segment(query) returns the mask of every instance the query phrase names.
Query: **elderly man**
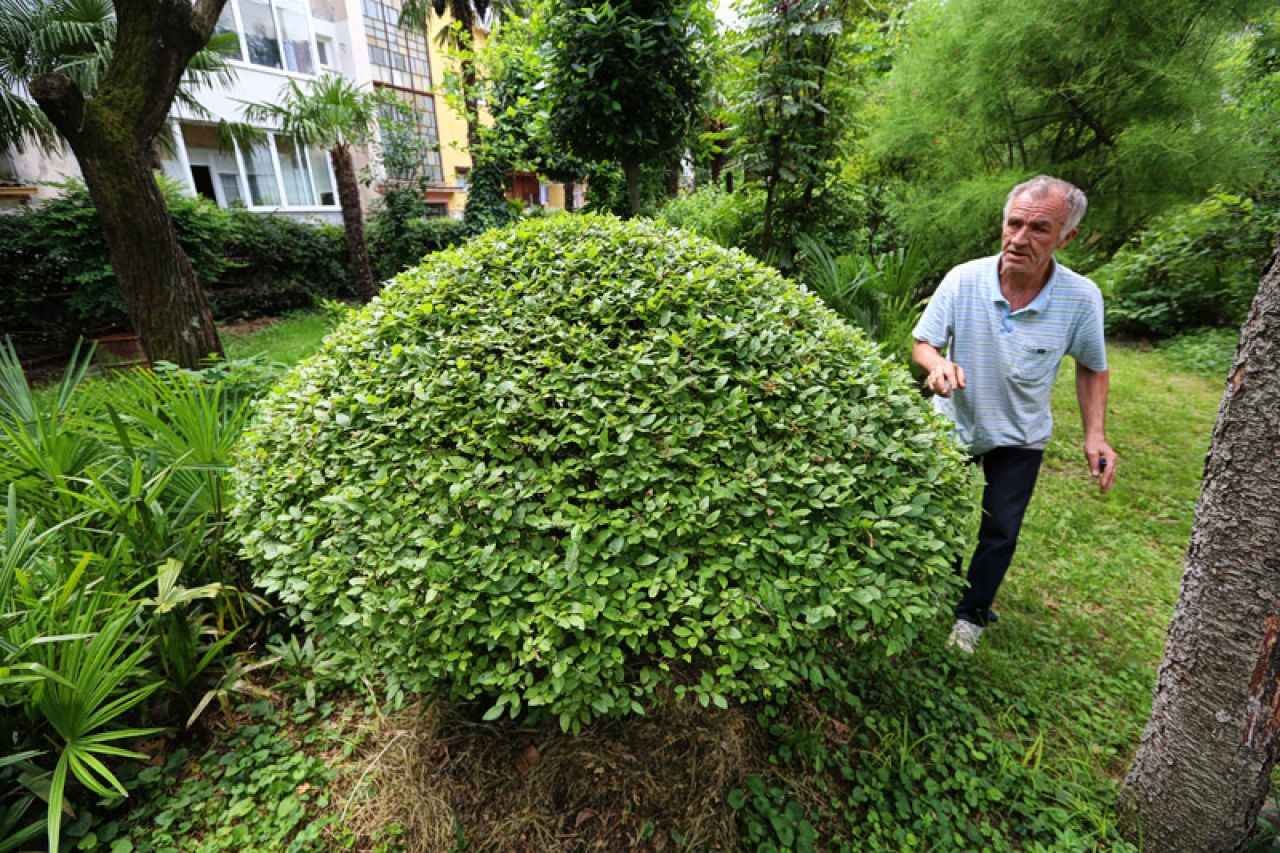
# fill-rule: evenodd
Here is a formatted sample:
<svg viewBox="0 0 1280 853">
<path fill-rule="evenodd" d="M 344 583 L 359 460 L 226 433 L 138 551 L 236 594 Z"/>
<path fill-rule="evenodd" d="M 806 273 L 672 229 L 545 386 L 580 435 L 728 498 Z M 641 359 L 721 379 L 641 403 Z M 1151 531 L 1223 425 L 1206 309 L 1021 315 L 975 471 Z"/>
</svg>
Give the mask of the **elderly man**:
<svg viewBox="0 0 1280 853">
<path fill-rule="evenodd" d="M 1095 284 L 1055 261 L 1054 252 L 1072 242 L 1088 203 L 1082 191 L 1057 178 L 1039 176 L 1012 189 L 1005 205 L 1000 254 L 956 266 L 943 280 L 914 330 L 913 360 L 924 369 L 938 409 L 954 421 L 958 440 L 983 469 L 985 484 L 979 539 L 967 572 L 968 586 L 955 612 L 956 619 L 948 644 L 971 654 L 985 626 L 996 620 L 990 607 L 1013 557 L 1025 510 L 1029 503 L 1052 427 L 1050 396 L 1061 358 L 1068 353 L 1076 361 L 1076 390 L 1084 428 L 1084 452 L 1090 471 L 1103 493 L 1114 483 L 1117 456 L 1104 436 L 1108 381 L 1101 295 Z"/>
</svg>

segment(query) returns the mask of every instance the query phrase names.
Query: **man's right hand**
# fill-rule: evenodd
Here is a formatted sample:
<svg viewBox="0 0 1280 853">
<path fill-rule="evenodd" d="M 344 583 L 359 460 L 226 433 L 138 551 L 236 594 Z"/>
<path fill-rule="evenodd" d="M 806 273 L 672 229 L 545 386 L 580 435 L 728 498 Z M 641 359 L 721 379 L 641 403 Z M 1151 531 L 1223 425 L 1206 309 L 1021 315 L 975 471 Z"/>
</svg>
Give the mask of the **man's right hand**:
<svg viewBox="0 0 1280 853">
<path fill-rule="evenodd" d="M 953 389 L 963 389 L 966 383 L 964 370 L 958 365 L 946 359 L 941 359 L 929 370 L 926 379 L 927 385 L 934 393 L 943 397 L 950 397 Z"/>
</svg>

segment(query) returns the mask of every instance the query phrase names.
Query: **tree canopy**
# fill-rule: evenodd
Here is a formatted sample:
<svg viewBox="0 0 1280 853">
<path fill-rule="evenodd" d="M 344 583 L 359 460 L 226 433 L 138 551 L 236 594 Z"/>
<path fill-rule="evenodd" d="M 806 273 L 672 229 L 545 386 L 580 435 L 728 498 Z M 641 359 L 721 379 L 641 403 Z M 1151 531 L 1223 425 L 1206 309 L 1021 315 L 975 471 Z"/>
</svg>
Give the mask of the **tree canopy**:
<svg viewBox="0 0 1280 853">
<path fill-rule="evenodd" d="M 639 167 L 681 156 L 706 84 L 705 66 L 698 56 L 698 43 L 709 31 L 708 9 L 697 0 L 560 0 L 553 11 L 549 27 L 549 69 L 550 125 L 557 140 L 568 150 L 584 160 L 615 160 L 626 173 L 633 214 L 639 211 Z"/>
</svg>

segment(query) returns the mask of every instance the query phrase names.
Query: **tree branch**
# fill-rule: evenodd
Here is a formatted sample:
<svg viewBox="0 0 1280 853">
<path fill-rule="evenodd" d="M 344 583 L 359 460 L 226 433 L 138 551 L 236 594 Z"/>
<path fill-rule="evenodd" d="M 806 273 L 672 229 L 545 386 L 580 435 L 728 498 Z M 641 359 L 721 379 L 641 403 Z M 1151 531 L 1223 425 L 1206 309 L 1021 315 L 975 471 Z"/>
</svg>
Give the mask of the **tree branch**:
<svg viewBox="0 0 1280 853">
<path fill-rule="evenodd" d="M 194 24 L 198 32 L 202 34 L 205 41 L 211 36 L 224 7 L 228 0 L 196 0 L 192 13 Z"/>
<path fill-rule="evenodd" d="M 63 73 L 54 71 L 42 74 L 32 79 L 28 86 L 28 90 L 35 101 L 61 134 L 69 141 L 74 143 L 79 137 L 83 129 L 85 114 L 85 98 L 76 82 Z"/>
</svg>

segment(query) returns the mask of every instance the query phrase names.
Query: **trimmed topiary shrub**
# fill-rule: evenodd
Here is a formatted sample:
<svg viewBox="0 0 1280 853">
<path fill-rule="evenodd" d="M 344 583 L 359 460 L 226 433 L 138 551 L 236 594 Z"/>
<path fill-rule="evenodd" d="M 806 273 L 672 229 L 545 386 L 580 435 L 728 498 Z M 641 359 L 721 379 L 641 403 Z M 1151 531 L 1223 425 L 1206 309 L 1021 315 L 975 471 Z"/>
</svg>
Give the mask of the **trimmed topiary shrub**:
<svg viewBox="0 0 1280 853">
<path fill-rule="evenodd" d="M 956 520 L 971 510 L 968 466 L 902 369 L 807 292 L 745 255 L 652 223 L 583 215 L 547 218 L 487 233 L 402 275 L 340 327 L 259 406 L 237 463 L 234 533 L 259 582 L 311 630 L 357 646 L 398 687 L 494 701 L 489 714 L 548 711 L 570 730 L 596 717 L 640 712 L 664 685 L 722 706 L 824 679 L 827 652 L 859 646 L 890 653 L 905 647 L 956 591 L 952 563 L 963 543 Z"/>
</svg>

